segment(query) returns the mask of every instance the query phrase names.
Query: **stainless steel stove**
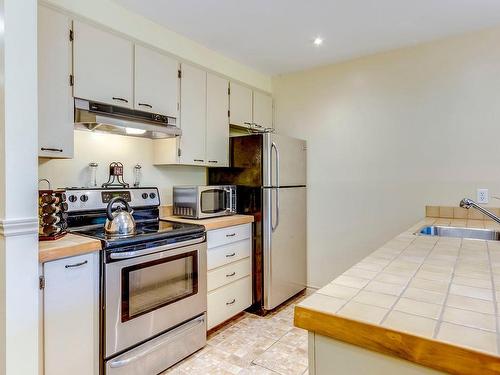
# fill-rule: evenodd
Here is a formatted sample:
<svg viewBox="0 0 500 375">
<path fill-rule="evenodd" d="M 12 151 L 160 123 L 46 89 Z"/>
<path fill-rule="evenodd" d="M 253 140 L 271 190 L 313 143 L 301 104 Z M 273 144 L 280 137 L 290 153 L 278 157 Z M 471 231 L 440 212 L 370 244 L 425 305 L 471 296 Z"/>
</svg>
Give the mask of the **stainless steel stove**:
<svg viewBox="0 0 500 375">
<path fill-rule="evenodd" d="M 101 254 L 101 373 L 116 375 L 157 374 L 206 345 L 206 308 L 207 304 L 206 275 L 206 241 L 204 226 L 159 220 L 159 196 L 157 188 L 143 188 L 91 189 L 69 188 L 67 192 L 68 200 L 68 227 L 70 231 L 101 240 L 104 250 Z M 107 203 L 116 196 L 124 198 L 134 210 L 133 216 L 136 222 L 136 231 L 134 235 L 121 237 L 109 237 L 104 230 Z"/>
</svg>

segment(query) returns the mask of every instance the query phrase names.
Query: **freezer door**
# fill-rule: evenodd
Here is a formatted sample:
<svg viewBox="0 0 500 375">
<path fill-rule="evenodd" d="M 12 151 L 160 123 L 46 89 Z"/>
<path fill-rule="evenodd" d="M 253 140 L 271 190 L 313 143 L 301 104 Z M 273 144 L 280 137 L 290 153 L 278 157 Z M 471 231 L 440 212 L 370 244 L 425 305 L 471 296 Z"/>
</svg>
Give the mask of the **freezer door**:
<svg viewBox="0 0 500 375">
<path fill-rule="evenodd" d="M 281 186 L 306 186 L 306 141 L 286 136 L 271 133 L 263 134 L 263 180 L 264 186 L 272 187 Z"/>
<path fill-rule="evenodd" d="M 270 188 L 264 189 L 263 241 L 264 279 L 264 309 L 269 310 L 273 309 L 306 287 L 306 187 L 296 187 L 294 188 L 282 188 L 278 189 Z"/>
</svg>

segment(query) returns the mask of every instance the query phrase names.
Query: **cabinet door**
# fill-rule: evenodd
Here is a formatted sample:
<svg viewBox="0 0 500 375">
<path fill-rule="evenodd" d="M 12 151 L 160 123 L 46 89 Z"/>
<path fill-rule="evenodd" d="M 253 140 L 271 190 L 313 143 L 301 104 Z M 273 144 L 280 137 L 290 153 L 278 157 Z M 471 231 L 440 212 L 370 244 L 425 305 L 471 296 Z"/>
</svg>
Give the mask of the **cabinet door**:
<svg viewBox="0 0 500 375">
<path fill-rule="evenodd" d="M 74 39 L 73 43 L 74 61 L 74 96 L 76 97 L 129 108 L 133 108 L 133 43 L 110 33 L 78 21 L 74 21 Z"/>
<path fill-rule="evenodd" d="M 230 87 L 230 124 L 248 127 L 248 124 L 244 123 L 252 123 L 252 91 L 250 88 L 231 82 Z"/>
<path fill-rule="evenodd" d="M 179 80 L 178 75 L 179 63 L 175 60 L 152 50 L 139 45 L 135 45 L 135 104 L 134 102 L 135 109 L 169 116 L 178 118 L 179 86 Z"/>
<path fill-rule="evenodd" d="M 181 154 L 179 159 L 181 164 L 196 165 L 205 165 L 206 116 L 206 72 L 202 70 L 186 64 L 182 64 L 181 91 L 181 123 L 182 135 L 180 139 L 180 146 Z"/>
<path fill-rule="evenodd" d="M 209 73 L 207 73 L 207 116 L 206 139 L 206 157 L 209 166 L 229 166 L 228 154 L 229 146 L 229 121 L 228 117 L 229 103 L 229 97 L 228 92 L 229 82 L 225 79 Z"/>
<path fill-rule="evenodd" d="M 68 17 L 43 6 L 39 6 L 38 11 L 38 117 L 39 125 L 38 133 L 39 143 L 38 156 L 44 157 L 73 158 L 73 108 L 70 82 L 71 66 L 71 43 L 69 37 L 71 23 Z"/>
<path fill-rule="evenodd" d="M 273 128 L 273 105 L 272 97 L 269 95 L 254 91 L 253 96 L 253 122 L 257 125 L 266 128 Z"/>
<path fill-rule="evenodd" d="M 44 332 L 45 374 L 56 375 L 81 375 L 98 374 L 99 321 L 98 316 L 99 286 L 98 288 L 99 272 L 98 252 L 77 256 L 45 263 L 43 267 L 45 280 L 44 299 Z"/>
</svg>

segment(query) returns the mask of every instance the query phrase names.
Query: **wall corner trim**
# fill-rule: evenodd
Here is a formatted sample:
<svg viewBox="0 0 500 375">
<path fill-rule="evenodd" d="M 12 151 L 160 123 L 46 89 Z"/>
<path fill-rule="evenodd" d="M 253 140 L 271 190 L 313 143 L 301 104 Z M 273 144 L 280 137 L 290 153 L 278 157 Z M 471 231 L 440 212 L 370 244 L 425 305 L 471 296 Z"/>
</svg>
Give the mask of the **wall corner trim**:
<svg viewBox="0 0 500 375">
<path fill-rule="evenodd" d="M 38 233 L 38 227 L 39 223 L 37 217 L 29 217 L 27 218 L 4 219 L 0 219 L 0 236 L 7 237 L 15 236 L 28 235 Z"/>
</svg>

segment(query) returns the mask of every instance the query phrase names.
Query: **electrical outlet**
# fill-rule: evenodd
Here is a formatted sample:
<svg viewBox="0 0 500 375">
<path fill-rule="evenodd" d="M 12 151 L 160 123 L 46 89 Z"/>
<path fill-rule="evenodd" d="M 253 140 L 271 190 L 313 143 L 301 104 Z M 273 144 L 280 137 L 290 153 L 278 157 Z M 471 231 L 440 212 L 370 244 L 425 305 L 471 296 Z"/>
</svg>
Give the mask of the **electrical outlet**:
<svg viewBox="0 0 500 375">
<path fill-rule="evenodd" d="M 477 189 L 477 202 L 483 204 L 487 204 L 489 201 L 489 194 L 488 189 Z"/>
</svg>

